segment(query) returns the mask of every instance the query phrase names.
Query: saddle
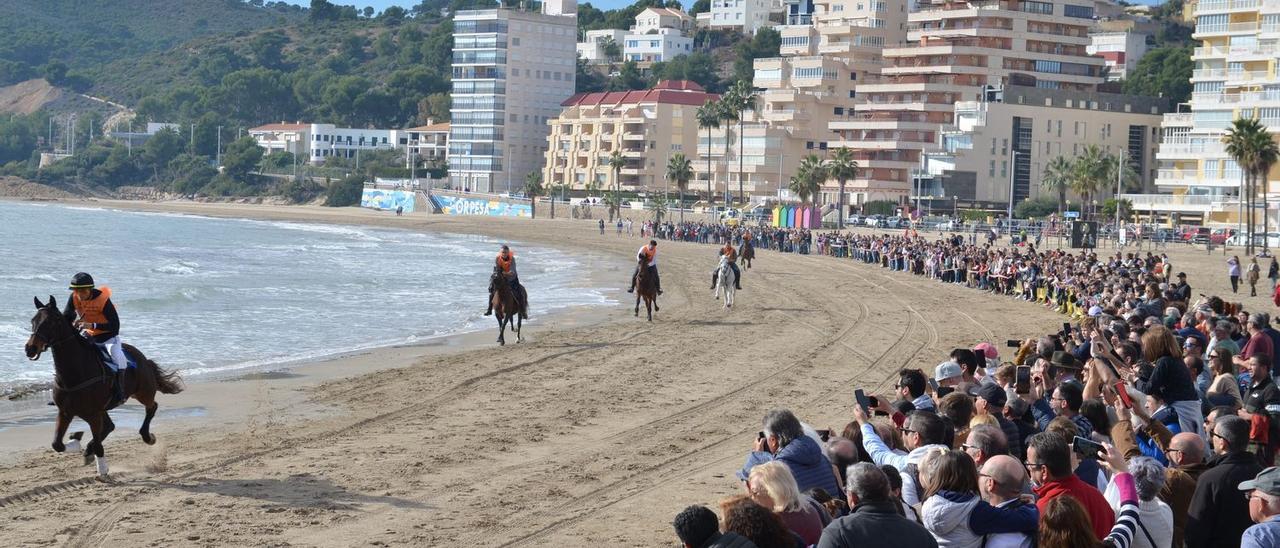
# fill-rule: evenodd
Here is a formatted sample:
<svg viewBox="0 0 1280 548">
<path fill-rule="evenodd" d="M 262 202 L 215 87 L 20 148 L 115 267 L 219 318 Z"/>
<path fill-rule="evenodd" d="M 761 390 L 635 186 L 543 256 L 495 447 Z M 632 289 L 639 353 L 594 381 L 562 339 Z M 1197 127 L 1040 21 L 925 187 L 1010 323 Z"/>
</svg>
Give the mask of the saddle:
<svg viewBox="0 0 1280 548">
<path fill-rule="evenodd" d="M 111 367 L 114 363 L 109 352 L 104 345 L 94 343 L 94 345 L 97 349 L 104 365 L 113 371 L 116 369 Z M 137 369 L 137 364 L 136 360 L 127 350 L 124 352 L 127 364 L 118 369 Z"/>
</svg>

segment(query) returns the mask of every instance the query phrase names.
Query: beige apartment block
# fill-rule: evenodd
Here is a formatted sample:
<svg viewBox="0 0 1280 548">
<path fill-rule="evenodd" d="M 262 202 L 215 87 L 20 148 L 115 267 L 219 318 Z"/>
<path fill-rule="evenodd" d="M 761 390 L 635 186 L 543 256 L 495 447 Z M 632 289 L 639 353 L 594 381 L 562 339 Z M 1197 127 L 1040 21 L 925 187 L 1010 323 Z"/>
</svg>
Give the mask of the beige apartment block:
<svg viewBox="0 0 1280 548">
<path fill-rule="evenodd" d="M 719 100 L 717 95 L 708 93 L 698 84 L 688 81 L 661 81 L 651 90 L 576 94 L 562 103 L 561 115 L 549 120 L 550 133 L 543 171 L 544 184 L 567 185 L 571 190 L 610 189 L 616 182 L 623 191 L 661 191 L 667 188 L 666 169 L 668 158 L 677 153 L 683 153 L 696 165 L 698 129 L 696 111 L 708 100 Z M 615 152 L 619 152 L 627 163 L 616 175 L 609 161 Z M 690 190 L 700 190 L 691 180 Z"/>
<path fill-rule="evenodd" d="M 942 130 L 942 150 L 927 153 L 924 161 L 925 173 L 918 178 L 918 194 L 928 197 L 979 203 L 993 209 L 1004 209 L 1012 198 L 1016 202 L 1043 195 L 1056 196 L 1056 191 L 1041 185 L 1048 162 L 1059 156 L 1071 159 L 1082 153 L 1087 145 L 1092 144 L 1109 153 L 1123 155 L 1127 166 L 1136 172 L 1143 190 L 1152 188 L 1156 174 L 1155 154 L 1159 141 L 1162 115 L 1170 109 L 1168 99 L 1105 93 L 1076 92 L 1009 85 L 985 101 L 962 101 L 955 105 L 955 125 Z M 1115 191 L 1109 186 L 1099 200 L 1104 200 Z"/>
<path fill-rule="evenodd" d="M 713 159 L 710 176 L 713 188 L 738 191 L 739 162 L 742 166 L 743 191 L 756 195 L 771 195 L 784 188 L 803 157 L 809 154 L 825 157 L 837 135 L 828 127 L 832 122 L 852 117 L 857 85 L 879 74 L 884 65 L 881 53 L 885 45 L 901 43 L 906 37 L 906 3 L 862 0 L 821 0 L 813 3 L 814 11 L 809 24 L 779 25 L 782 57 L 755 60 L 753 84 L 759 91 L 757 112 L 747 114 L 742 129 L 743 135 L 742 150 L 738 152 L 737 125 L 713 131 L 709 143 L 704 134 L 700 140 L 699 154 L 704 160 L 709 153 Z M 835 202 L 838 187 L 834 180 L 823 185 L 822 200 Z M 705 186 L 708 179 L 707 164 L 698 165 L 700 183 Z M 727 150 L 725 140 L 726 130 L 733 136 Z"/>
<path fill-rule="evenodd" d="M 989 90 L 1017 85 L 1072 92 L 1093 92 L 1102 81 L 1103 59 L 1086 55 L 1094 3 L 1081 0 L 1030 1 L 1004 0 L 957 1 L 935 0 L 920 3 L 916 11 L 908 14 L 906 47 L 887 47 L 882 51 L 887 64 L 873 80 L 858 83 L 853 117 L 832 122 L 829 127 L 839 134 L 828 148 L 847 146 L 857 151 L 861 169 L 849 189 L 854 204 L 874 200 L 906 201 L 911 192 L 913 171 L 919 169 L 924 153 L 939 151 L 943 129 L 954 124 L 956 103 L 981 100 Z"/>
</svg>

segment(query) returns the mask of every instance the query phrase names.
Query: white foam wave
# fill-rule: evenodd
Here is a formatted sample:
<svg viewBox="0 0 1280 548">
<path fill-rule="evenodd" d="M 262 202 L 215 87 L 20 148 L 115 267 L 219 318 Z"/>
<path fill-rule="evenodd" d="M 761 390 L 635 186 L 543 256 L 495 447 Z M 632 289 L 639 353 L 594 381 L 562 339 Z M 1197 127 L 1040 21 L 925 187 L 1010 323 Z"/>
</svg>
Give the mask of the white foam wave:
<svg viewBox="0 0 1280 548">
<path fill-rule="evenodd" d="M 189 261 L 177 261 L 177 262 L 165 264 L 151 269 L 152 272 L 163 274 L 184 275 L 194 275 L 200 264 Z"/>
<path fill-rule="evenodd" d="M 10 274 L 8 275 L 0 275 L 0 280 L 32 281 L 40 281 L 55 282 L 59 281 L 52 275 L 48 274 Z"/>
</svg>

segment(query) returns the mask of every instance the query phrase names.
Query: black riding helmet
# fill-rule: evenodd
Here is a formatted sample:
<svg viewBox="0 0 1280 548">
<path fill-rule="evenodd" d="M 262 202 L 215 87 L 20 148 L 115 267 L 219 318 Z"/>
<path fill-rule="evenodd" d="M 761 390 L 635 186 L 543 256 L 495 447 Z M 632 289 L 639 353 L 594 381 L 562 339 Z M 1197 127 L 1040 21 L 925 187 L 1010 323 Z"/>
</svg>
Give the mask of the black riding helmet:
<svg viewBox="0 0 1280 548">
<path fill-rule="evenodd" d="M 95 284 L 93 279 L 88 273 L 80 272 L 74 275 L 68 289 L 76 290 L 74 289 L 91 289 L 95 287 Z"/>
</svg>

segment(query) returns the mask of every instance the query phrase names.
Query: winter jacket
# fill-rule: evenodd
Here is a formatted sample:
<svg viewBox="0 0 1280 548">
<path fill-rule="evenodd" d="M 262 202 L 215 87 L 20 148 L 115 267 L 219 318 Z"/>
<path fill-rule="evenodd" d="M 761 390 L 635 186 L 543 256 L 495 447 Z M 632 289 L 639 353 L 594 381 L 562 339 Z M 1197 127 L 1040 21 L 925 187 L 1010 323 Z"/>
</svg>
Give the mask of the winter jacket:
<svg viewBox="0 0 1280 548">
<path fill-rule="evenodd" d="M 1172 357 L 1166 356 L 1157 360 L 1149 377 L 1139 379 L 1135 386 L 1144 393 L 1155 395 L 1165 402 L 1171 403 L 1181 401 L 1198 401 L 1199 397 L 1195 390 L 1189 370 L 1182 361 Z"/>
<path fill-rule="evenodd" d="M 720 534 L 701 546 L 700 548 L 757 548 L 753 542 L 745 537 L 733 532 L 726 532 Z"/>
<path fill-rule="evenodd" d="M 886 545 L 890 540 L 893 548 L 939 548 L 934 538 L 923 526 L 900 515 L 895 507 L 895 502 L 881 501 L 860 503 L 852 509 L 850 514 L 834 521 L 824 529 L 818 548 L 861 548 Z"/>
<path fill-rule="evenodd" d="M 981 500 L 976 494 L 947 491 L 940 491 L 926 500 L 922 508 L 922 520 L 925 526 L 934 537 L 940 548 L 981 548 L 984 534 L 1024 532 L 1033 533 L 1037 530 L 1039 513 L 1035 507 L 1028 505 L 1006 508 L 996 508 Z"/>
<path fill-rule="evenodd" d="M 1131 548 L 1170 548 L 1172 545 L 1174 528 L 1173 513 L 1170 507 L 1157 497 L 1151 500 L 1138 502 L 1138 527 Z M 1121 510 L 1122 497 L 1114 479 L 1108 485 L 1104 496 L 1118 515 Z"/>
<path fill-rule="evenodd" d="M 794 477 L 801 493 L 818 486 L 835 498 L 843 498 L 843 492 L 840 488 L 832 466 L 817 443 L 807 436 L 802 435 L 780 448 L 776 455 L 763 451 L 754 451 L 749 454 L 743 467 L 736 473 L 739 479 L 745 481 L 754 466 L 773 460 L 785 463 Z"/>
<path fill-rule="evenodd" d="M 1091 521 L 1092 528 L 1097 538 L 1101 540 L 1108 535 L 1115 520 L 1114 512 L 1100 491 L 1095 487 L 1084 482 L 1074 475 L 1069 475 L 1064 478 L 1052 480 L 1034 489 L 1037 499 L 1036 503 L 1041 513 L 1045 511 L 1050 500 L 1059 496 L 1071 496 L 1083 506 Z"/>
<path fill-rule="evenodd" d="M 1238 546 L 1243 533 L 1252 523 L 1248 508 L 1248 501 L 1238 487 L 1241 482 L 1252 480 L 1262 469 L 1254 456 L 1246 451 L 1219 456 L 1210 461 L 1210 468 L 1199 477 L 1188 512 L 1188 520 L 1185 532 L 1186 548 L 1225 548 Z"/>
<path fill-rule="evenodd" d="M 891 465 L 898 469 L 902 474 L 903 485 L 902 490 L 902 498 L 905 503 L 913 506 L 921 502 L 922 489 L 916 482 L 917 475 L 907 468 L 914 468 L 931 448 L 949 449 L 946 445 L 932 444 L 916 448 L 906 455 L 899 455 L 891 451 L 883 442 L 870 424 L 863 424 L 861 428 L 864 448 L 876 465 Z"/>
</svg>

